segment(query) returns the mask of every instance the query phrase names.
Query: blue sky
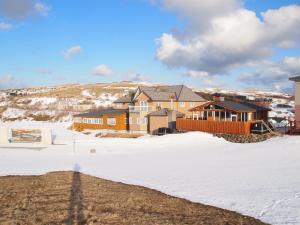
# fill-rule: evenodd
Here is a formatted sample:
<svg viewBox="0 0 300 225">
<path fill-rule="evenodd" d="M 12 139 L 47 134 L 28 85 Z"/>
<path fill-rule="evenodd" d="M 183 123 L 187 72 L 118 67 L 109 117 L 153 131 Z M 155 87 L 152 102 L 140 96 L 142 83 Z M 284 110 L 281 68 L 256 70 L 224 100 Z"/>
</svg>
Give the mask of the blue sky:
<svg viewBox="0 0 300 225">
<path fill-rule="evenodd" d="M 147 0 L 112 0 L 108 1 L 88 0 L 84 1 L 58 0 L 28 1 L 28 8 L 24 9 L 22 17 L 16 16 L 14 5 L 7 9 L 1 3 L 8 0 L 0 0 L 0 35 L 0 75 L 2 88 L 21 86 L 51 85 L 65 83 L 78 83 L 107 82 L 127 80 L 136 80 L 175 84 L 185 84 L 198 87 L 251 88 L 288 90 L 291 84 L 280 85 L 289 71 L 282 61 L 288 56 L 293 64 L 293 69 L 298 68 L 298 60 L 300 56 L 299 42 L 300 34 L 291 33 L 291 37 L 278 37 L 274 42 L 274 46 L 270 46 L 268 54 L 258 54 L 258 58 L 265 63 L 254 62 L 256 57 L 246 57 L 244 61 L 220 63 L 216 57 L 226 46 L 220 50 L 218 42 L 214 42 L 215 56 L 207 49 L 201 53 L 200 64 L 195 56 L 196 62 L 184 61 L 191 56 L 184 52 L 180 57 L 180 47 L 169 53 L 170 49 L 168 42 L 163 40 L 163 34 L 169 34 L 184 46 L 196 39 L 202 41 L 203 37 L 211 35 L 212 40 L 218 37 L 208 31 L 202 31 L 199 27 L 206 25 L 204 20 L 210 21 L 216 18 L 226 17 L 227 14 L 211 12 L 214 17 L 196 18 L 191 10 L 174 0 L 151 1 Z M 293 5 L 296 9 L 290 9 L 296 14 L 300 1 L 281 0 L 275 1 L 247 0 L 237 8 L 255 12 L 258 18 L 263 20 L 260 13 L 272 9 L 277 10 L 282 7 Z M 278 82 L 269 86 L 265 81 L 273 75 L 261 75 L 274 68 L 285 71 L 274 78 Z M 185 4 L 198 4 L 194 7 L 201 12 L 202 6 L 194 0 L 187 0 Z M 282 48 L 276 46 L 282 43 L 289 43 L 290 39 L 295 43 L 291 46 Z M 245 57 L 236 54 L 232 55 L 230 49 L 230 55 L 225 55 L 226 59 L 230 57 L 239 59 Z M 263 42 L 259 40 L 255 42 L 255 46 L 261 46 Z M 204 59 L 207 51 L 210 66 Z M 300 15 L 296 15 L 290 20 L 297 20 Z M 252 81 L 255 76 L 262 82 Z M 237 9 L 233 8 L 229 13 L 235 13 Z M 70 48 L 78 46 L 74 53 Z M 271 19 L 275 21 L 277 17 L 272 15 Z M 190 25 L 195 22 L 198 26 Z M 38 8 L 37 3 L 43 6 Z M 234 0 L 229 0 L 231 5 Z M 162 54 L 157 54 L 160 49 Z M 68 50 L 70 55 L 66 57 Z M 200 55 L 199 51 L 194 54 Z M 19 0 L 9 0 L 15 2 Z"/>
</svg>

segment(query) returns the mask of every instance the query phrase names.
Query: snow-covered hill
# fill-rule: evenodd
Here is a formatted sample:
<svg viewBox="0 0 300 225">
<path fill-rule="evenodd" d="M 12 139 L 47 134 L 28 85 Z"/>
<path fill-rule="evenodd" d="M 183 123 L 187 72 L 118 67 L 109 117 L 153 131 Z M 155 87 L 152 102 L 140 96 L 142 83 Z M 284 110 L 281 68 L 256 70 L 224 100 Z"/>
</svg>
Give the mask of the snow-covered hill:
<svg viewBox="0 0 300 225">
<path fill-rule="evenodd" d="M 0 119 L 3 121 L 26 120 L 61 121 L 70 121 L 72 115 L 78 113 L 96 109 L 102 107 L 110 107 L 115 100 L 120 97 L 125 95 L 134 90 L 140 85 L 149 85 L 145 83 L 121 82 L 120 83 L 98 84 L 75 84 L 52 87 L 48 87 L 30 88 L 13 90 L 0 90 Z"/>
<path fill-rule="evenodd" d="M 158 84 L 126 82 L 118 82 L 120 83 L 96 84 L 74 84 L 51 87 L 46 87 L 32 88 L 13 90 L 6 90 L 0 91 L 0 119 L 4 121 L 23 120 L 70 121 L 72 115 L 77 113 L 95 109 L 101 107 L 107 107 L 111 106 L 112 102 L 118 98 L 136 90 L 139 85 L 148 86 L 153 86 Z M 294 104 L 293 97 L 283 93 L 256 91 L 252 90 L 244 91 L 235 91 L 215 89 L 195 89 L 195 91 L 210 95 L 214 93 L 220 93 L 225 95 L 240 96 L 245 96 L 249 99 L 270 99 L 270 103 L 269 107 L 273 110 L 269 113 L 272 121 L 285 126 L 287 120 L 294 118 Z"/>
</svg>

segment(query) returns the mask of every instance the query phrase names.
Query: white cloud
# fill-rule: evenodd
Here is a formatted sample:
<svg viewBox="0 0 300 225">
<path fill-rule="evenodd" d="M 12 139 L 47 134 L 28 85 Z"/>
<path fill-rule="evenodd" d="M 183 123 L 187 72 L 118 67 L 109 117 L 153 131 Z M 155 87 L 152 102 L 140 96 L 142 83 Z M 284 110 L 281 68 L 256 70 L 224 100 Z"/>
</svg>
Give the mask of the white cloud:
<svg viewBox="0 0 300 225">
<path fill-rule="evenodd" d="M 11 24 L 3 22 L 0 22 L 0 30 L 8 30 L 12 28 L 13 26 Z"/>
<path fill-rule="evenodd" d="M 274 89 L 277 91 L 285 91 L 290 89 L 292 85 L 288 78 L 292 76 L 299 75 L 300 69 L 300 57 L 285 57 L 284 59 L 278 62 L 268 61 L 264 61 L 260 63 L 252 65 L 254 71 L 246 73 L 242 73 L 238 78 L 238 81 L 244 84 L 255 86 L 266 87 L 271 90 Z"/>
<path fill-rule="evenodd" d="M 32 15 L 41 15 L 46 16 L 50 10 L 51 8 L 43 3 L 37 0 L 1 0 L 0 3 L 0 15 L 4 15 L 3 16 L 8 18 L 21 20 L 26 18 Z"/>
<path fill-rule="evenodd" d="M 38 3 L 35 3 L 34 7 L 35 11 L 44 16 L 47 16 L 51 8 L 48 6 L 40 2 L 36 2 Z"/>
<path fill-rule="evenodd" d="M 100 64 L 102 65 L 98 65 L 92 70 L 91 74 L 93 75 L 100 76 L 107 76 L 112 74 L 113 73 L 111 69 L 106 65 L 104 64 Z"/>
<path fill-rule="evenodd" d="M 77 46 L 70 47 L 70 48 L 66 50 L 63 54 L 65 58 L 65 59 L 69 59 L 81 53 L 82 51 L 82 50 L 81 46 L 77 45 Z"/>
<path fill-rule="evenodd" d="M 193 78 L 207 78 L 209 75 L 209 73 L 205 71 L 197 71 L 191 70 L 189 71 L 185 74 L 183 75 Z"/>
<path fill-rule="evenodd" d="M 241 66 L 253 61 L 268 59 L 273 53 L 276 48 L 288 48 L 293 47 L 299 44 L 300 36 L 300 6 L 296 5 L 285 6 L 274 10 L 268 10 L 262 13 L 260 18 L 252 11 L 247 9 L 243 6 L 242 1 L 236 0 L 187 0 L 183 1 L 179 0 L 163 0 L 155 2 L 159 2 L 168 10 L 175 11 L 181 18 L 185 19 L 187 25 L 182 35 L 177 35 L 173 33 L 165 33 L 157 40 L 158 46 L 156 54 L 156 58 L 168 66 L 179 68 L 185 68 L 188 70 L 206 72 L 213 75 L 220 74 L 225 74 L 234 68 Z"/>
</svg>

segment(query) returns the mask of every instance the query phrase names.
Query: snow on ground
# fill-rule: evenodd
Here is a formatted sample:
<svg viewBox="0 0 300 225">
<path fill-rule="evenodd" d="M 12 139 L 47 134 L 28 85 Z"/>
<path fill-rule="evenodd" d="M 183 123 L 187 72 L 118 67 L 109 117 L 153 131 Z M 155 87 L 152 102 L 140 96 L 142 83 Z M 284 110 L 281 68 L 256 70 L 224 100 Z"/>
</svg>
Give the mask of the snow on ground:
<svg viewBox="0 0 300 225">
<path fill-rule="evenodd" d="M 9 108 L 11 107 L 7 108 L 2 114 L 2 117 L 9 118 L 15 118 L 24 117 L 26 113 L 26 110 L 15 108 Z"/>
<path fill-rule="evenodd" d="M 0 123 L 0 126 L 23 127 L 27 128 L 42 127 L 52 127 L 55 145 L 49 147 L 41 151 L 17 148 L 11 149 L 0 148 L 0 175 L 20 175 L 43 174 L 50 171 L 72 170 L 75 164 L 79 164 L 82 172 L 90 175 L 121 182 L 140 185 L 156 189 L 168 194 L 185 198 L 194 201 L 212 205 L 243 213 L 276 225 L 300 225 L 300 138 L 288 136 L 272 139 L 265 142 L 253 144 L 233 144 L 207 134 L 197 132 L 193 133 L 179 134 L 156 137 L 147 136 L 136 139 L 124 139 L 96 138 L 92 136 L 73 132 L 64 128 L 70 124 L 64 123 L 21 122 L 17 123 Z M 90 154 L 90 149 L 97 149 L 95 154 Z M 75 136 L 75 146 L 73 142 Z"/>
<path fill-rule="evenodd" d="M 93 97 L 94 95 L 94 93 L 91 93 L 90 90 L 83 90 L 81 93 L 82 96 L 87 97 Z"/>
<path fill-rule="evenodd" d="M 57 98 L 51 97 L 35 97 L 33 98 L 29 98 L 29 100 L 31 100 L 30 104 L 28 105 L 34 105 L 38 104 L 47 105 L 56 103 L 58 100 Z"/>
</svg>

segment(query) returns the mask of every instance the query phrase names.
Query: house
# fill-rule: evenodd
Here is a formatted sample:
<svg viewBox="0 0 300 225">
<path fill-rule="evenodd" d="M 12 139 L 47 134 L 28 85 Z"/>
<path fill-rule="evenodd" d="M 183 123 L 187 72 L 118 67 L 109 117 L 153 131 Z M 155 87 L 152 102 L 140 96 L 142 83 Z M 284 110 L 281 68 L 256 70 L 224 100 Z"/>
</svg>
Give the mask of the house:
<svg viewBox="0 0 300 225">
<path fill-rule="evenodd" d="M 295 77 L 290 78 L 290 80 L 295 82 L 295 121 L 292 125 L 291 129 L 300 133 L 300 76 L 297 76 Z"/>
<path fill-rule="evenodd" d="M 73 127 L 75 129 L 94 129 L 114 131 L 127 131 L 128 129 L 128 110 L 126 109 L 102 109 L 104 110 L 100 110 L 92 112 L 75 115 L 73 116 L 74 120 Z"/>
<path fill-rule="evenodd" d="M 193 108 L 189 110 L 192 114 L 192 119 L 178 119 L 176 126 L 178 130 L 191 131 L 200 131 L 212 133 L 217 133 L 236 134 L 247 135 L 253 133 L 263 133 L 269 130 L 271 128 L 267 125 L 268 121 L 268 112 L 271 111 L 267 108 L 246 102 L 238 102 L 226 100 L 222 98 L 217 98 L 220 100 L 209 102 L 199 106 Z"/>
<path fill-rule="evenodd" d="M 76 115 L 74 117 L 74 127 L 84 129 L 93 129 L 126 130 L 129 132 L 147 133 L 156 134 L 159 128 L 166 128 L 175 129 L 176 118 L 192 118 L 192 114 L 189 110 L 194 107 L 199 106 L 207 102 L 207 101 L 200 96 L 196 94 L 190 89 L 183 85 L 177 85 L 175 86 L 165 86 L 149 87 L 139 86 L 135 93 L 120 98 L 113 102 L 113 108 L 106 110 L 100 110 L 88 113 Z M 115 124 L 107 124 L 107 118 L 111 122 L 111 118 L 115 118 Z"/>
<path fill-rule="evenodd" d="M 200 96 L 196 94 L 190 89 L 183 85 L 176 85 L 174 86 L 168 86 L 146 87 L 142 86 L 138 88 L 132 99 L 132 101 L 129 107 L 129 131 L 131 132 L 152 133 L 156 131 L 149 127 L 149 121 L 156 121 L 157 124 L 157 114 L 169 121 L 168 125 L 175 124 L 177 116 L 181 117 L 191 117 L 192 113 L 188 110 L 194 107 L 201 105 L 208 102 Z M 161 124 L 160 127 L 165 127 L 165 124 Z M 155 126 L 158 128 L 158 125 Z M 172 116 L 172 114 L 176 116 Z"/>
</svg>

